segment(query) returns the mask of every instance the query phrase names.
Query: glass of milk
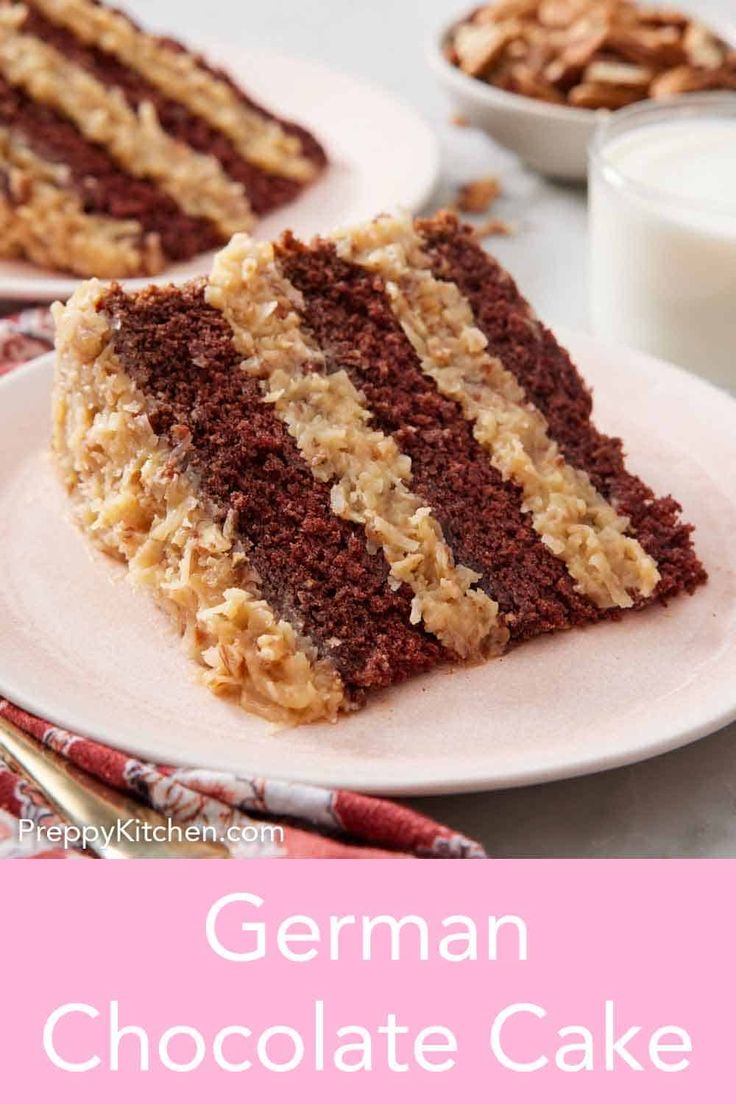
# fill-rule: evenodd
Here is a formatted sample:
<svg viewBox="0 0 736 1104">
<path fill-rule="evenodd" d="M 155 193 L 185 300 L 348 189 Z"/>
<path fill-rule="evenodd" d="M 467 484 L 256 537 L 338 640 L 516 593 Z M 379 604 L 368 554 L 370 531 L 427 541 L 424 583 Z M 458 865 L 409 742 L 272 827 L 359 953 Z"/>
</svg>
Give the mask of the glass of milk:
<svg viewBox="0 0 736 1104">
<path fill-rule="evenodd" d="M 637 105 L 611 114 L 601 123 L 591 150 L 589 180 L 591 270 L 591 311 L 595 333 L 671 361 L 736 391 L 736 93 L 703 93 Z"/>
</svg>

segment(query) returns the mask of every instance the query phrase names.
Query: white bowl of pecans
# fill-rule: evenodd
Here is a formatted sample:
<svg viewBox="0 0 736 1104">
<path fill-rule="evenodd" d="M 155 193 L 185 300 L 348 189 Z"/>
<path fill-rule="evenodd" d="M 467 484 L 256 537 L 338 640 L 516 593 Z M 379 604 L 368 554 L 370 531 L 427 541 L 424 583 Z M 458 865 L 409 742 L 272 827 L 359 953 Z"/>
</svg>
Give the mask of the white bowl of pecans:
<svg viewBox="0 0 736 1104">
<path fill-rule="evenodd" d="M 705 90 L 736 90 L 736 29 L 707 27 L 694 17 L 670 7 L 642 5 L 631 0 L 494 0 L 456 21 L 430 46 L 430 60 L 459 117 L 469 125 L 480 128 L 542 174 L 569 181 L 585 180 L 588 148 L 601 111 L 607 112 L 640 101 Z"/>
</svg>

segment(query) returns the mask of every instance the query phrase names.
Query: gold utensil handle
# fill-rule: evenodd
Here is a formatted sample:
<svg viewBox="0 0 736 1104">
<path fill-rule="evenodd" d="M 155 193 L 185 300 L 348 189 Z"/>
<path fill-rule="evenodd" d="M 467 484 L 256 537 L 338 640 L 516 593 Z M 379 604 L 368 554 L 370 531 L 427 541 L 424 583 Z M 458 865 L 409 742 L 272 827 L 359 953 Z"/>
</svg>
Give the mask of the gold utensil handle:
<svg viewBox="0 0 736 1104">
<path fill-rule="evenodd" d="M 81 829 L 92 826 L 100 830 L 96 840 L 91 840 L 89 846 L 99 857 L 119 859 L 227 858 L 229 853 L 222 843 L 213 841 L 180 839 L 170 833 L 171 823 L 154 811 L 88 775 L 49 748 L 43 746 L 0 714 L 0 757 L 38 788 L 61 819 Z M 120 826 L 131 822 L 133 827 L 121 834 Z M 143 830 L 149 838 L 140 839 Z"/>
</svg>

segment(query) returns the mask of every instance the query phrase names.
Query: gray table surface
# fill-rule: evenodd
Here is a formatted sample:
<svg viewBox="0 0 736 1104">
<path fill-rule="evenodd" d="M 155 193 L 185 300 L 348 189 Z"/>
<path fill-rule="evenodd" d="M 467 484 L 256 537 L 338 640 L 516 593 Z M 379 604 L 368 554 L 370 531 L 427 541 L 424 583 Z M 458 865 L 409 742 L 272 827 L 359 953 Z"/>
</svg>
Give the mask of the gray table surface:
<svg viewBox="0 0 736 1104">
<path fill-rule="evenodd" d="M 271 0 L 257 4 L 234 0 L 126 0 L 126 6 L 152 27 L 178 31 L 194 42 L 221 41 L 268 48 L 309 57 L 383 85 L 413 104 L 435 128 L 443 148 L 443 178 L 434 204 L 449 200 L 457 184 L 491 172 L 501 175 L 505 192 L 497 214 L 519 225 L 518 236 L 493 240 L 493 250 L 516 277 L 541 316 L 549 322 L 587 330 L 586 285 L 586 216 L 584 191 L 552 185 L 521 169 L 512 158 L 478 134 L 449 125 L 450 110 L 426 65 L 423 52 L 426 37 L 464 8 L 461 0 Z M 696 744 L 647 762 L 591 777 L 513 791 L 432 798 L 414 802 L 415 806 L 482 841 L 492 855 L 512 857 L 713 857 L 736 856 L 736 725 Z M 693 0 L 679 3 L 705 17 L 733 18 L 733 0 Z"/>
</svg>

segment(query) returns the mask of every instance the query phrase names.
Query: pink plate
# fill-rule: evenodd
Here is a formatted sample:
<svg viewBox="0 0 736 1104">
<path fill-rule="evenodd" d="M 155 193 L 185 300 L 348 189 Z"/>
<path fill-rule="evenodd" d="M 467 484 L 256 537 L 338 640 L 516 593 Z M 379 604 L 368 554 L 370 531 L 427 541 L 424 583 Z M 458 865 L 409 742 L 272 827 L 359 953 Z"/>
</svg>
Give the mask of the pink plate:
<svg viewBox="0 0 736 1104">
<path fill-rule="evenodd" d="M 0 382 L 0 693 L 56 722 L 158 762 L 206 766 L 389 794 L 445 793 L 529 784 L 586 773 L 646 758 L 702 737 L 736 718 L 736 403 L 722 392 L 680 370 L 632 352 L 608 348 L 580 335 L 562 334 L 595 389 L 598 424 L 626 440 L 632 467 L 659 491 L 674 493 L 697 528 L 697 546 L 712 578 L 695 596 L 610 624 L 536 641 L 485 667 L 436 673 L 385 694 L 363 711 L 339 722 L 279 732 L 203 690 L 175 635 L 147 595 L 132 590 L 123 568 L 91 549 L 69 520 L 66 504 L 47 455 L 51 357 L 42 358 Z"/>
</svg>

